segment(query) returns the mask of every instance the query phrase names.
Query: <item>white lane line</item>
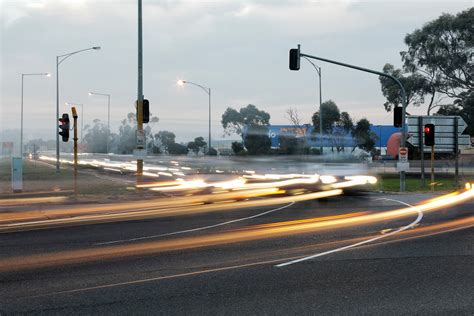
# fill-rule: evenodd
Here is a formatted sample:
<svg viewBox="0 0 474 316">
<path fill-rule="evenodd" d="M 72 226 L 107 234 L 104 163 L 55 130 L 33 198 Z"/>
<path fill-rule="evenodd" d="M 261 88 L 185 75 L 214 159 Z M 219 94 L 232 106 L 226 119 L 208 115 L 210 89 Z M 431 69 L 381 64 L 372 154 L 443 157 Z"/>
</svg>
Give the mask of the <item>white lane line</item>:
<svg viewBox="0 0 474 316">
<path fill-rule="evenodd" d="M 120 243 L 136 241 L 168 236 L 186 233 L 204 230 L 221 226 L 230 224 L 255 218 L 268 214 L 284 209 L 291 206 L 295 204 L 295 202 L 292 202 L 287 205 L 257 214 L 252 216 L 241 218 L 220 223 L 212 225 L 185 230 L 168 233 L 149 236 L 140 237 L 128 239 L 119 240 L 104 242 L 96 243 L 93 245 L 106 245 Z"/>
<path fill-rule="evenodd" d="M 279 264 L 274 266 L 279 268 L 305 261 L 324 256 L 330 254 L 346 250 L 366 244 L 391 236 L 406 230 L 414 227 L 420 222 L 423 217 L 423 211 L 417 210 L 418 215 L 416 219 L 411 223 L 396 230 L 367 240 L 346 246 L 327 251 L 325 252 L 319 253 L 305 257 L 290 261 Z M 409 207 L 413 207 L 414 206 L 405 202 L 392 199 L 382 198 L 374 200 L 384 200 L 396 202 L 405 205 Z"/>
</svg>

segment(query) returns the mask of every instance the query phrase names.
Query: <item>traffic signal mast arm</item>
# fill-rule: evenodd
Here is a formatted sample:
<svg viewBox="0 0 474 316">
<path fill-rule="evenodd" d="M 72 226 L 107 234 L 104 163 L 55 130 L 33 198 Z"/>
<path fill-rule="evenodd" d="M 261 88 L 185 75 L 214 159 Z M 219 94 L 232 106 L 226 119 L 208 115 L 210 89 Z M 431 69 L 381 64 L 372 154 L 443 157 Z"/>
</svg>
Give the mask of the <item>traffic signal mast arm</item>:
<svg viewBox="0 0 474 316">
<path fill-rule="evenodd" d="M 399 80 L 393 76 L 382 72 L 353 65 L 332 60 L 324 58 L 301 53 L 300 49 L 300 45 L 298 45 L 297 49 L 290 49 L 289 56 L 289 66 L 290 70 L 300 70 L 300 58 L 303 57 L 310 59 L 320 60 L 321 61 L 338 65 L 344 67 L 355 69 L 361 71 L 370 73 L 389 78 L 395 82 L 399 87 L 401 92 L 402 102 L 402 120 L 401 124 L 402 130 L 402 134 L 400 147 L 406 147 L 407 130 L 406 119 L 406 92 L 403 86 Z M 400 170 L 400 191 L 403 192 L 405 191 L 405 171 Z"/>
<path fill-rule="evenodd" d="M 401 147 L 406 147 L 406 141 L 407 129 L 405 120 L 406 114 L 406 92 L 403 86 L 399 80 L 393 76 L 382 72 L 353 65 L 332 60 L 320 57 L 310 55 L 306 54 L 300 52 L 300 45 L 298 45 L 298 51 L 297 55 L 298 59 L 297 66 L 298 64 L 298 69 L 291 69 L 294 70 L 299 70 L 299 61 L 300 57 L 304 57 L 334 64 L 344 67 L 355 69 L 361 71 L 370 73 L 389 78 L 395 82 L 399 87 L 401 91 L 402 101 L 402 132 Z"/>
</svg>

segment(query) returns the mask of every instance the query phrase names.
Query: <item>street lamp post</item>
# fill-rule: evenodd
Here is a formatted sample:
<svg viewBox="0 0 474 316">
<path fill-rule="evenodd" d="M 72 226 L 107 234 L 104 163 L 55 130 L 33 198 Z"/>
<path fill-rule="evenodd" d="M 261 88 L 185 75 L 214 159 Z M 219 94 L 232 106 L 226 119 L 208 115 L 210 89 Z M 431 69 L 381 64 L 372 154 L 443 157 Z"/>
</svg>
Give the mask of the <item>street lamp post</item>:
<svg viewBox="0 0 474 316">
<path fill-rule="evenodd" d="M 81 140 L 81 144 L 83 141 L 83 127 L 84 119 L 83 108 L 83 104 L 79 103 L 69 102 L 65 102 L 66 106 L 72 105 L 70 106 L 80 106 L 81 108 Z"/>
<path fill-rule="evenodd" d="M 59 117 L 59 65 L 67 59 L 73 55 L 86 51 L 91 50 L 98 50 L 101 48 L 98 46 L 88 48 L 69 53 L 61 55 L 56 56 L 56 116 L 55 120 L 56 146 L 56 172 L 59 173 L 60 171 L 60 165 L 59 158 L 60 160 L 59 147 L 59 135 L 57 131 L 57 121 Z"/>
<path fill-rule="evenodd" d="M 31 73 L 23 74 L 22 72 L 21 89 L 21 121 L 20 150 L 20 156 L 23 160 L 23 129 L 24 105 L 24 77 L 27 76 L 48 76 L 49 78 L 50 74 L 48 73 Z"/>
<path fill-rule="evenodd" d="M 319 111 L 320 131 L 320 153 L 322 156 L 323 152 L 323 118 L 321 104 L 322 106 L 322 98 L 321 79 L 321 67 L 316 65 L 308 58 L 304 56 L 301 56 L 305 59 L 313 66 L 317 73 L 319 77 Z"/>
<path fill-rule="evenodd" d="M 108 99 L 108 105 L 107 124 L 108 130 L 107 137 L 107 155 L 109 152 L 110 132 L 110 94 L 101 93 L 93 92 L 89 92 L 89 96 L 96 95 L 102 96 L 106 96 Z"/>
<path fill-rule="evenodd" d="M 196 86 L 200 88 L 207 94 L 208 94 L 208 104 L 209 112 L 208 116 L 209 116 L 208 128 L 209 132 L 208 139 L 208 149 L 209 147 L 208 153 L 209 153 L 211 146 L 211 88 L 205 87 L 199 84 L 185 80 L 178 80 L 177 83 L 178 85 L 182 86 L 185 84 L 190 84 Z"/>
</svg>

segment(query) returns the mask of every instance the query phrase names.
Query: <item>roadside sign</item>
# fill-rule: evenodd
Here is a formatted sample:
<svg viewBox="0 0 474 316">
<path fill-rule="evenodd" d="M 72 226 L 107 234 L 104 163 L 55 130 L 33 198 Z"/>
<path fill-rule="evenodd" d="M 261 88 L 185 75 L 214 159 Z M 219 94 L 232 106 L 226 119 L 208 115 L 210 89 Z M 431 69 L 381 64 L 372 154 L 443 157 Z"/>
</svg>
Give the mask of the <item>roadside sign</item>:
<svg viewBox="0 0 474 316">
<path fill-rule="evenodd" d="M 146 149 L 134 149 L 133 154 L 134 158 L 144 160 L 142 159 L 146 158 L 147 153 Z"/>
<path fill-rule="evenodd" d="M 408 160 L 408 148 L 406 147 L 400 147 L 399 150 L 399 161 L 402 162 L 407 162 Z"/>
<path fill-rule="evenodd" d="M 22 157 L 12 157 L 12 161 L 11 165 L 12 175 L 11 179 L 12 181 L 12 188 L 13 192 L 22 192 Z"/>
<path fill-rule="evenodd" d="M 405 161 L 406 162 L 399 161 L 399 163 L 398 161 L 396 165 L 397 167 L 397 171 L 402 172 L 400 171 L 408 172 L 409 170 L 409 162 Z"/>
<path fill-rule="evenodd" d="M 410 136 L 406 141 L 416 147 L 420 147 L 419 140 L 420 142 L 419 131 L 419 123 L 418 118 L 421 117 L 422 122 L 421 125 L 430 124 L 434 124 L 436 127 L 435 139 L 436 149 L 435 147 L 436 152 L 454 152 L 456 145 L 456 135 L 458 140 L 458 148 L 462 149 L 471 147 L 470 135 L 461 135 L 467 127 L 466 123 L 460 116 L 407 116 L 407 131 Z M 426 146 L 424 148 L 424 152 L 430 152 L 430 148 Z M 457 129 L 455 123 L 457 120 Z M 421 138 L 422 140 L 424 135 L 423 134 Z"/>
<path fill-rule="evenodd" d="M 136 133 L 136 141 L 137 147 L 142 148 L 144 147 L 145 143 L 145 134 L 144 130 L 137 130 Z"/>
</svg>

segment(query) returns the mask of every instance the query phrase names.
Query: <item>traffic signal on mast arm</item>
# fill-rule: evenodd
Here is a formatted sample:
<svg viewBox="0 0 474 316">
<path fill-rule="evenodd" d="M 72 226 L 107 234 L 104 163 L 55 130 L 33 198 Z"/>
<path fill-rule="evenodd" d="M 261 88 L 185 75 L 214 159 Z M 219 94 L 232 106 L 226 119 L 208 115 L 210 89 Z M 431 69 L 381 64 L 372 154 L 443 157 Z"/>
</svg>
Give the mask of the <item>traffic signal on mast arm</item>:
<svg viewBox="0 0 474 316">
<path fill-rule="evenodd" d="M 425 124 L 424 129 L 424 144 L 427 146 L 434 146 L 435 144 L 435 125 L 433 124 Z"/>
<path fill-rule="evenodd" d="M 63 142 L 68 142 L 69 136 L 69 132 L 70 124 L 69 115 L 66 113 L 65 112 L 62 116 L 62 118 L 59 118 L 60 125 L 59 126 L 60 132 L 59 130 L 59 135 L 63 136 L 62 137 Z"/>
<path fill-rule="evenodd" d="M 399 107 L 397 106 L 395 107 L 394 108 L 394 127 L 402 127 L 402 115 L 403 107 Z"/>
<path fill-rule="evenodd" d="M 300 49 L 298 44 L 298 48 L 290 49 L 289 54 L 289 69 L 292 70 L 296 70 L 296 71 L 300 69 Z"/>
</svg>

